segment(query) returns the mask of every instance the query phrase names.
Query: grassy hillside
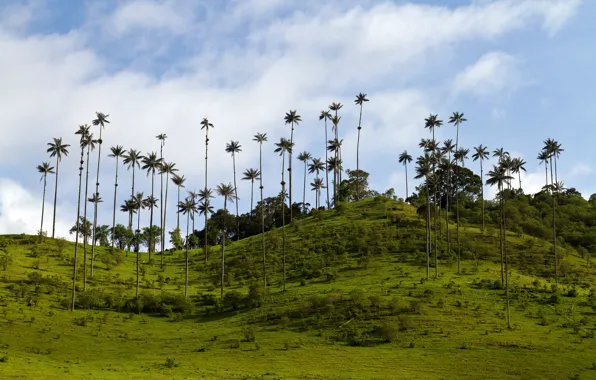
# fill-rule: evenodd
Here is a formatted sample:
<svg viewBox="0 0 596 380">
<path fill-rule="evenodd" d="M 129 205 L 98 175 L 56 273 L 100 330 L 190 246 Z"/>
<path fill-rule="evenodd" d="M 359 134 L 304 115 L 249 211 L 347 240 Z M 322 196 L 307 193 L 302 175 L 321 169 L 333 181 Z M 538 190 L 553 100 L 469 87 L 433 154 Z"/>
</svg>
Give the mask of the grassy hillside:
<svg viewBox="0 0 596 380">
<path fill-rule="evenodd" d="M 550 278 L 551 243 L 515 233 L 508 233 L 513 329 L 506 329 L 504 291 L 500 289 L 498 230 L 491 226 L 483 236 L 475 225 L 461 227 L 462 273 L 457 276 L 455 255 L 446 253 L 445 224 L 439 246 L 438 280 L 433 265 L 430 280 L 426 280 L 424 224 L 411 206 L 393 201 L 368 199 L 298 221 L 287 227 L 288 292 L 281 292 L 281 229 L 266 233 L 268 289 L 262 289 L 262 256 L 260 235 L 229 244 L 226 250 L 226 297 L 219 300 L 220 249 L 213 246 L 206 264 L 201 250 L 191 251 L 190 298 L 184 301 L 184 252 L 167 252 L 164 266 L 142 264 L 141 298 L 135 299 L 135 254 L 98 249 L 94 277 L 88 281 L 87 292 L 82 292 L 82 273 L 79 269 L 78 311 L 65 310 L 70 294 L 73 244 L 49 239 L 40 245 L 30 236 L 3 236 L 0 245 L 12 259 L 0 276 L 0 378 L 78 379 L 83 377 L 108 379 L 173 378 L 237 379 L 482 379 L 543 379 L 596 378 L 596 293 L 592 289 L 596 272 L 571 246 L 561 247 L 561 282 L 556 287 Z M 452 250 L 455 246 L 455 227 L 451 226 Z"/>
</svg>

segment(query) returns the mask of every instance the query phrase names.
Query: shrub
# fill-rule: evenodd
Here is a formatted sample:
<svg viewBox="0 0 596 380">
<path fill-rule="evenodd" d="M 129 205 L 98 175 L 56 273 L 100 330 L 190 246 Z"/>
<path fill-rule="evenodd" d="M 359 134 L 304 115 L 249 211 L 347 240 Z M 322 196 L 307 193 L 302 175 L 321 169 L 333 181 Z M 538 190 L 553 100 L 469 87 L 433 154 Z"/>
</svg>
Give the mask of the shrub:
<svg viewBox="0 0 596 380">
<path fill-rule="evenodd" d="M 164 365 L 165 367 L 170 368 L 178 367 L 179 365 L 175 360 L 174 358 L 168 357 L 165 362 Z"/>
<path fill-rule="evenodd" d="M 413 320 L 408 316 L 406 315 L 401 315 L 398 320 L 399 330 L 400 331 L 406 331 L 412 329 L 414 326 Z"/>
<path fill-rule="evenodd" d="M 245 303 L 246 299 L 240 292 L 236 291 L 232 291 L 225 294 L 223 300 L 223 304 L 225 308 L 234 310 L 234 311 L 239 309 L 243 307 Z"/>
<path fill-rule="evenodd" d="M 248 328 L 244 328 L 243 332 L 244 338 L 243 342 L 253 342 L 255 341 L 255 337 L 254 330 L 250 327 L 246 327 Z"/>
<path fill-rule="evenodd" d="M 395 324 L 385 323 L 378 328 L 378 332 L 383 342 L 389 343 L 395 341 L 397 337 L 398 329 L 399 328 L 394 325 Z"/>
</svg>

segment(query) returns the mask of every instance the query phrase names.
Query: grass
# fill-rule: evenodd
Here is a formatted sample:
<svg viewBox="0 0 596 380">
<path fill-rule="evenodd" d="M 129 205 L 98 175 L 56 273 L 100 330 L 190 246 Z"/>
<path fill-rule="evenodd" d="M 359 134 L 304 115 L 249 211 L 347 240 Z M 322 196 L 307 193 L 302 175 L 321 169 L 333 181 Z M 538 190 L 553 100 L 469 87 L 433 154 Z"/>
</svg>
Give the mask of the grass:
<svg viewBox="0 0 596 380">
<path fill-rule="evenodd" d="M 209 263 L 204 264 L 201 250 L 192 251 L 190 294 L 195 310 L 187 313 L 139 314 L 112 311 L 106 308 L 68 311 L 61 305 L 69 293 L 73 245 L 48 240 L 40 245 L 28 244 L 29 236 L 13 236 L 9 251 L 14 261 L 0 274 L 0 378 L 97 379 L 161 379 L 184 378 L 225 379 L 519 379 L 545 379 L 596 378 L 596 320 L 594 294 L 590 288 L 595 272 L 567 246 L 562 255 L 568 273 L 553 292 L 551 278 L 536 276 L 527 264 L 548 251 L 549 243 L 528 237 L 508 236 L 512 261 L 518 264 L 511 272 L 513 329 L 506 329 L 503 290 L 490 288 L 499 277 L 498 247 L 490 236 L 484 236 L 472 225 L 462 229 L 464 259 L 460 276 L 452 256 L 442 255 L 439 279 L 424 280 L 425 270 L 418 258 L 424 235 L 420 220 L 408 206 L 369 200 L 346 206 L 342 212 L 327 211 L 320 222 L 311 218 L 287 227 L 289 274 L 288 292 L 281 292 L 280 257 L 275 248 L 281 231 L 268 233 L 270 282 L 267 292 L 258 297 L 259 308 L 241 301 L 235 310 L 222 304 L 205 305 L 203 300 L 219 291 L 215 281 L 219 256 L 217 247 L 212 249 Z M 244 295 L 260 278 L 260 237 L 255 237 L 229 244 L 227 266 L 232 275 L 226 290 Z M 100 246 L 95 275 L 88 288 L 130 299 L 134 297 L 134 254 L 123 255 L 123 262 L 108 269 L 100 260 L 110 252 Z M 167 254 L 165 268 L 146 264 L 142 292 L 183 294 L 183 253 L 175 252 Z M 32 284 L 30 274 L 37 271 L 43 277 L 39 285 Z M 353 239 L 349 236 L 359 229 L 363 235 Z M 389 234 L 404 233 L 401 239 L 392 238 Z M 364 251 L 369 251 L 367 260 L 361 260 Z M 352 243 L 365 240 L 361 248 Z M 164 279 L 160 290 L 158 276 Z"/>
</svg>

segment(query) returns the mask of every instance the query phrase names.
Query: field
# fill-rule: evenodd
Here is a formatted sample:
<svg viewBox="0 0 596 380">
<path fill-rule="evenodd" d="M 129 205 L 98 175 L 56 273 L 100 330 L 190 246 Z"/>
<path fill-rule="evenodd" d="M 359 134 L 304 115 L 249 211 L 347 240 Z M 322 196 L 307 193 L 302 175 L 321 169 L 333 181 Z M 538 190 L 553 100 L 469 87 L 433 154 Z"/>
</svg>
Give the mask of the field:
<svg viewBox="0 0 596 380">
<path fill-rule="evenodd" d="M 561 249 L 563 279 L 558 284 L 528 268 L 547 264 L 548 242 L 511 233 L 506 237 L 512 265 L 510 269 L 512 329 L 506 328 L 505 291 L 501 289 L 497 231 L 482 234 L 476 225 L 462 227 L 462 269 L 459 275 L 453 255 L 440 255 L 438 280 L 433 265 L 426 281 L 423 222 L 410 206 L 396 202 L 368 199 L 294 223 L 286 228 L 288 243 L 288 291 L 282 292 L 280 229 L 267 233 L 269 287 L 261 288 L 260 235 L 229 244 L 227 251 L 226 299 L 219 301 L 219 247 L 211 247 L 209 260 L 205 264 L 202 250 L 191 251 L 189 301 L 184 301 L 184 252 L 168 252 L 161 268 L 158 253 L 150 265 L 146 253 L 142 253 L 142 313 L 136 313 L 140 303 L 135 297 L 135 253 L 111 252 L 102 246 L 98 249 L 95 272 L 84 294 L 80 269 L 78 310 L 66 311 L 72 282 L 73 244 L 48 238 L 41 245 L 31 236 L 4 236 L 4 249 L 12 259 L 0 275 L 0 378 L 78 379 L 83 378 L 112 379 L 482 379 L 596 379 L 596 293 L 591 289 L 596 271 L 571 248 Z M 439 247 L 444 252 L 445 242 L 441 240 Z"/>
</svg>

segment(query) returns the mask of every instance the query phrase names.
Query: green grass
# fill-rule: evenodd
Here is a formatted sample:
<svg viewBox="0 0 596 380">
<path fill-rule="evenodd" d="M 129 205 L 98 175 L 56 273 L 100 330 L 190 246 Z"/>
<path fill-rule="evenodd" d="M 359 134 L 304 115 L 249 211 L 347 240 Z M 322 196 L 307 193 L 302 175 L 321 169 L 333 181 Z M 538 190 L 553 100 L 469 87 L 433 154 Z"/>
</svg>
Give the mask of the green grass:
<svg viewBox="0 0 596 380">
<path fill-rule="evenodd" d="M 418 257 L 424 246 L 422 223 L 411 208 L 404 205 L 366 200 L 346 207 L 343 212 L 327 211 L 321 221 L 310 218 L 287 227 L 289 280 L 287 293 L 281 292 L 281 262 L 278 244 L 280 229 L 268 234 L 270 285 L 259 306 L 222 311 L 201 304 L 201 295 L 218 294 L 217 271 L 220 258 L 218 247 L 212 248 L 208 265 L 204 263 L 201 250 L 192 251 L 190 296 L 196 306 L 193 313 L 164 316 L 102 310 L 67 311 L 60 305 L 69 294 L 73 245 L 67 244 L 61 254 L 51 239 L 36 247 L 41 256 L 32 258 L 29 237 L 13 236 L 9 251 L 14 260 L 0 277 L 0 378 L 97 379 L 170 379 L 175 378 L 240 379 L 541 379 L 596 378 L 596 324 L 594 295 L 589 291 L 596 272 L 568 246 L 561 255 L 567 273 L 556 291 L 558 303 L 550 303 L 552 279 L 536 276 L 534 267 L 547 267 L 549 243 L 528 237 L 507 236 L 515 269 L 511 270 L 513 330 L 506 329 L 504 291 L 478 287 L 500 278 L 497 239 L 480 233 L 474 225 L 461 228 L 464 258 L 461 275 L 457 275 L 453 255 L 442 255 L 439 279 L 422 280 L 426 272 Z M 227 263 L 231 276 L 227 290 L 246 294 L 250 285 L 260 281 L 260 236 L 229 244 Z M 109 252 L 99 247 L 95 274 L 88 287 L 129 299 L 134 297 L 134 253 L 124 257 L 124 262 L 108 270 L 100 258 Z M 175 252 L 165 256 L 166 267 L 144 264 L 146 281 L 142 282 L 142 292 L 182 294 L 184 281 L 183 253 Z M 63 279 L 64 284 L 55 281 L 37 286 L 28 283 L 28 274 L 34 272 Z M 381 327 L 390 332 L 390 343 L 382 343 Z M 253 332 L 255 341 L 245 342 L 245 328 Z M 160 290 L 157 277 L 171 278 Z M 566 296 L 570 289 L 578 290 L 577 297 Z M 358 248 L 352 243 L 365 240 L 366 244 Z M 349 237 L 359 230 L 363 235 L 357 238 Z M 365 250 L 371 258 L 362 261 Z"/>
</svg>

